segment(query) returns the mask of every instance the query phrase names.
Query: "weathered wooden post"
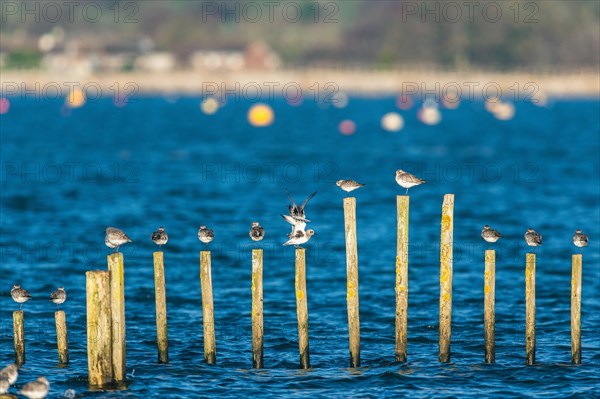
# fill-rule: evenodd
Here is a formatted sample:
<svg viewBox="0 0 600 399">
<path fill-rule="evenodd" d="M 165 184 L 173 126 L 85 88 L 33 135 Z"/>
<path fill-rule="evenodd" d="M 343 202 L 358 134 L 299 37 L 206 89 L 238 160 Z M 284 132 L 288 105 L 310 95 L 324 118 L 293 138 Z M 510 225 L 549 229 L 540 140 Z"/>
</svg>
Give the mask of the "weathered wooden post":
<svg viewBox="0 0 600 399">
<path fill-rule="evenodd" d="M 167 320 L 166 297 L 164 266 L 164 254 L 161 250 L 153 253 L 154 272 L 155 294 L 156 320 L 157 335 L 158 355 L 158 363 L 168 363 L 168 343 Z"/>
<path fill-rule="evenodd" d="M 454 208 L 454 194 L 446 194 L 443 201 L 441 227 L 440 256 L 440 289 L 439 312 L 439 362 L 450 362 L 451 325 L 452 311 L 452 286 L 453 264 L 453 230 Z"/>
<path fill-rule="evenodd" d="M 571 292 L 571 344 L 572 348 L 571 353 L 571 360 L 573 364 L 581 364 L 581 296 L 582 274 L 582 254 L 577 254 L 572 256 L 572 269 Z"/>
<path fill-rule="evenodd" d="M 122 253 L 119 252 L 108 255 L 107 259 L 110 278 L 110 297 L 112 324 L 112 357 L 113 377 L 116 382 L 124 381 L 126 377 L 126 340 L 125 317 L 124 277 L 124 261 Z"/>
<path fill-rule="evenodd" d="M 310 368 L 309 342 L 308 329 L 308 312 L 307 305 L 306 276 L 305 249 L 297 247 L 295 255 L 295 285 L 297 312 L 299 344 L 300 364 L 302 369 L 306 369 Z"/>
<path fill-rule="evenodd" d="M 347 301 L 348 323 L 349 337 L 350 367 L 360 367 L 360 328 L 359 305 L 359 289 L 358 266 L 357 232 L 356 225 L 356 198 L 352 197 L 348 197 L 343 200 L 345 228 L 346 255 L 347 277 Z"/>
<path fill-rule="evenodd" d="M 264 341 L 263 318 L 263 249 L 252 249 L 252 256 L 252 335 L 253 367 L 259 369 L 264 367 L 263 357 L 264 353 Z"/>
<path fill-rule="evenodd" d="M 396 282 L 395 286 L 396 298 L 395 340 L 395 358 L 396 362 L 407 362 L 407 324 L 408 302 L 408 243 L 409 207 L 410 197 L 406 195 L 399 195 L 397 198 L 397 236 L 396 273 Z"/>
<path fill-rule="evenodd" d="M 25 349 L 24 326 L 24 316 L 22 310 L 18 310 L 13 312 L 13 323 L 14 341 L 15 363 L 18 367 L 25 363 Z"/>
<path fill-rule="evenodd" d="M 204 358 L 206 363 L 211 364 L 216 364 L 216 344 L 215 335 L 214 312 L 212 286 L 211 263 L 211 255 L 210 251 L 200 251 L 200 273 L 202 297 L 203 326 L 204 336 Z"/>
<path fill-rule="evenodd" d="M 86 296 L 87 318 L 87 337 L 88 371 L 89 384 L 92 386 L 101 386 L 111 382 L 113 378 L 112 355 L 112 330 L 110 288 L 110 280 L 108 271 L 88 271 L 86 274 Z"/>
<path fill-rule="evenodd" d="M 495 250 L 485 250 L 485 257 L 484 284 L 484 325 L 485 347 L 485 359 L 486 363 L 495 363 Z"/>
<path fill-rule="evenodd" d="M 535 296 L 535 279 L 536 255 L 528 252 L 526 255 L 526 365 L 533 365 L 535 362 L 536 340 L 535 331 L 535 315 L 536 311 Z"/>
<path fill-rule="evenodd" d="M 69 363 L 68 341 L 67 336 L 66 316 L 64 311 L 59 310 L 55 312 L 55 323 L 57 339 L 58 355 L 60 365 L 65 365 Z"/>
</svg>

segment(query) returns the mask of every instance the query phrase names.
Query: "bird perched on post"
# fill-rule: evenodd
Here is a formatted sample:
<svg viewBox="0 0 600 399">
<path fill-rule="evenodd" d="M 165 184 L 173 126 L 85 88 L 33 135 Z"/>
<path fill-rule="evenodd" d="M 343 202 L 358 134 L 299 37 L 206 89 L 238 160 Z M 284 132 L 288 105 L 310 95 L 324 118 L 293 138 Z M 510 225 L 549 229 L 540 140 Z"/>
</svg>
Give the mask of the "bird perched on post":
<svg viewBox="0 0 600 399">
<path fill-rule="evenodd" d="M 160 248 L 168 242 L 168 236 L 164 228 L 165 227 L 159 227 L 157 230 L 152 233 L 151 238 L 154 243 L 158 245 L 159 245 Z"/>
<path fill-rule="evenodd" d="M 208 248 L 208 243 L 210 243 L 214 238 L 214 234 L 213 230 L 208 228 L 205 226 L 201 226 L 198 231 L 198 237 L 200 241 L 204 243 L 206 248 Z"/>
<path fill-rule="evenodd" d="M 485 225 L 481 233 L 482 238 L 487 242 L 490 243 L 494 243 L 498 241 L 502 236 L 497 230 L 493 229 L 491 229 L 489 225 Z"/>
<path fill-rule="evenodd" d="M 574 234 L 572 240 L 573 238 L 573 244 L 578 247 L 582 248 L 588 245 L 588 236 L 582 233 L 582 230 L 578 229 L 577 229 Z"/>
<path fill-rule="evenodd" d="M 118 253 L 120 246 L 124 244 L 132 241 L 123 231 L 117 228 L 111 227 L 107 227 L 105 231 L 106 233 L 105 239 L 105 243 L 107 247 L 112 248 Z"/>
<path fill-rule="evenodd" d="M 50 296 L 50 301 L 51 301 L 57 305 L 57 306 L 65 302 L 67 297 L 66 290 L 65 292 L 64 287 L 59 287 L 56 291 L 52 292 Z"/>
<path fill-rule="evenodd" d="M 28 291 L 15 284 L 12 288 L 11 291 L 11 296 L 14 301 L 20 304 L 20 310 L 22 310 L 22 304 L 29 300 L 31 297 Z"/>
<path fill-rule="evenodd" d="M 346 192 L 347 192 L 347 195 L 352 191 L 364 186 L 366 184 L 362 184 L 350 179 L 348 180 L 337 180 L 336 185 Z"/>
<path fill-rule="evenodd" d="M 256 242 L 261 241 L 264 237 L 265 231 L 264 233 L 264 228 L 257 222 L 253 222 L 251 228 L 249 232 L 249 235 L 252 240 Z"/>
<path fill-rule="evenodd" d="M 396 171 L 395 178 L 397 184 L 406 189 L 406 195 L 408 195 L 408 189 L 421 184 L 426 183 L 426 181 L 419 178 L 409 173 L 400 169 Z"/>
<path fill-rule="evenodd" d="M 543 245 L 542 244 L 542 236 L 533 229 L 532 228 L 528 228 L 528 229 L 524 236 L 527 244 L 529 246 L 535 247 Z"/>
<path fill-rule="evenodd" d="M 293 245 L 297 248 L 301 248 L 300 245 L 305 243 L 309 241 L 312 236 L 316 234 L 313 229 L 309 229 L 305 231 L 301 230 L 296 231 L 296 233 L 292 235 L 291 233 L 288 237 L 291 238 L 282 245 L 288 246 L 286 245 Z"/>
<path fill-rule="evenodd" d="M 48 381 L 45 377 L 41 376 L 36 380 L 28 383 L 24 385 L 21 389 L 19 393 L 24 396 L 30 399 L 43 399 L 47 396 L 49 389 L 49 385 L 50 385 Z"/>
</svg>

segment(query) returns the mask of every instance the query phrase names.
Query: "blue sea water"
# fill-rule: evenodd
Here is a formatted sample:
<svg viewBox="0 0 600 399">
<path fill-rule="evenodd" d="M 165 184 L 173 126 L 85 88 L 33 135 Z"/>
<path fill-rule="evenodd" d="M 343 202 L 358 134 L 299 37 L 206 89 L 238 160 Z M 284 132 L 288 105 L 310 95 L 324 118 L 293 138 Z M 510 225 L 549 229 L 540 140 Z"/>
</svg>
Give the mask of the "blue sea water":
<svg viewBox="0 0 600 399">
<path fill-rule="evenodd" d="M 352 98 L 346 108 L 321 107 L 309 101 L 295 108 L 278 99 L 272 103 L 276 119 L 269 128 L 252 128 L 245 119 L 250 103 L 231 101 L 211 117 L 200 112 L 198 98 L 139 98 L 120 108 L 106 98 L 66 113 L 59 103 L 12 99 L 9 113 L 0 116 L 2 178 L 1 201 L 0 366 L 13 361 L 11 285 L 18 282 L 34 297 L 24 305 L 27 360 L 21 371 L 18 386 L 43 374 L 51 381 L 50 398 L 60 398 L 71 388 L 78 398 L 101 398 L 284 397 L 373 398 L 485 397 L 600 398 L 600 114 L 598 100 L 553 101 L 546 108 L 517 102 L 514 120 L 496 121 L 480 102 L 465 102 L 456 110 L 442 110 L 443 119 L 438 126 L 426 126 L 416 119 L 416 109 L 401 111 L 406 127 L 394 134 L 380 128 L 381 115 L 396 110 L 394 98 Z M 128 389 L 90 392 L 87 385 L 85 271 L 107 268 L 103 231 L 108 224 L 124 229 L 135 241 L 123 247 L 125 265 Z M 294 249 L 280 246 L 290 229 L 279 215 L 287 210 L 286 186 L 298 202 L 318 188 L 306 211 L 317 234 L 307 246 L 307 288 L 312 370 L 299 370 L 294 284 Z M 404 193 L 394 182 L 394 171 L 401 167 L 429 181 L 411 190 L 410 219 L 408 364 L 394 363 L 396 195 Z M 357 199 L 362 367 L 349 369 L 342 193 L 334 184 L 339 178 L 353 178 L 367 185 L 354 193 Z M 441 205 L 444 193 L 455 193 L 452 356 L 449 364 L 438 363 L 439 238 Z M 251 222 L 257 220 L 266 228 L 264 271 L 265 370 L 252 370 L 250 315 L 251 243 L 247 234 Z M 203 363 L 202 321 L 197 230 L 201 224 L 214 228 L 216 237 L 211 246 L 218 365 Z M 479 235 L 484 223 L 498 229 L 505 236 L 497 245 L 496 319 L 496 365 L 484 364 L 483 307 L 483 243 Z M 157 364 L 151 232 L 162 224 L 171 236 L 165 249 L 170 364 Z M 525 367 L 525 248 L 523 234 L 531 226 L 545 237 L 537 253 L 537 365 Z M 582 319 L 582 366 L 570 365 L 570 295 L 572 234 L 579 227 L 591 237 L 583 256 Z M 65 285 L 69 298 L 62 307 L 67 315 L 71 364 L 58 368 L 53 315 L 55 308 L 46 298 L 58 285 Z M 344 137 L 336 129 L 342 119 L 355 120 L 356 134 Z"/>
</svg>

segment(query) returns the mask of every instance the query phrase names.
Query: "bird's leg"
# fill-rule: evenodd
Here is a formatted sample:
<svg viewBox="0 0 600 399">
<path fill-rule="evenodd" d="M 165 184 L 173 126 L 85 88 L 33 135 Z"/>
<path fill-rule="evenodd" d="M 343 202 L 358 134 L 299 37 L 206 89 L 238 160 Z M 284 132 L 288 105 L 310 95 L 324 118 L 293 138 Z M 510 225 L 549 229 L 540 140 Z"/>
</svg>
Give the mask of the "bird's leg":
<svg viewBox="0 0 600 399">
<path fill-rule="evenodd" d="M 408 187 L 406 190 L 406 194 L 404 195 L 408 195 Z"/>
<path fill-rule="evenodd" d="M 22 310 L 22 305 L 24 304 L 20 303 L 20 310 Z"/>
</svg>

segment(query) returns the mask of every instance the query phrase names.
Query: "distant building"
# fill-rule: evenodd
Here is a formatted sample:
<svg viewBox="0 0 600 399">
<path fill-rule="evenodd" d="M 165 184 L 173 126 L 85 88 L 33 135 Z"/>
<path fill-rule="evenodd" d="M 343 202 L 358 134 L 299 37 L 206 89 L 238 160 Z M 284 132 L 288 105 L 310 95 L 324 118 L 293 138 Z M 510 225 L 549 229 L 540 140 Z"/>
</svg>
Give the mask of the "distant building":
<svg viewBox="0 0 600 399">
<path fill-rule="evenodd" d="M 273 70 L 279 68 L 281 64 L 280 57 L 267 45 L 263 42 L 252 42 L 245 50 L 244 55 L 246 67 L 248 69 L 269 70 Z"/>
<path fill-rule="evenodd" d="M 189 60 L 191 68 L 195 70 L 213 70 L 217 69 L 234 70 L 239 70 L 245 68 L 245 61 L 243 52 L 239 51 L 198 51 L 193 53 Z"/>
<path fill-rule="evenodd" d="M 137 57 L 134 63 L 134 68 L 138 70 L 146 71 L 151 72 L 168 72 L 174 70 L 176 66 L 176 60 L 174 56 L 170 53 L 164 52 L 153 52 L 147 54 L 141 55 Z"/>
<path fill-rule="evenodd" d="M 254 42 L 249 45 L 243 50 L 233 51 L 203 50 L 193 53 L 189 60 L 190 66 L 193 70 L 230 70 L 232 71 L 245 69 L 262 70 L 273 70 L 279 68 L 281 64 L 280 57 L 262 42 Z"/>
</svg>

